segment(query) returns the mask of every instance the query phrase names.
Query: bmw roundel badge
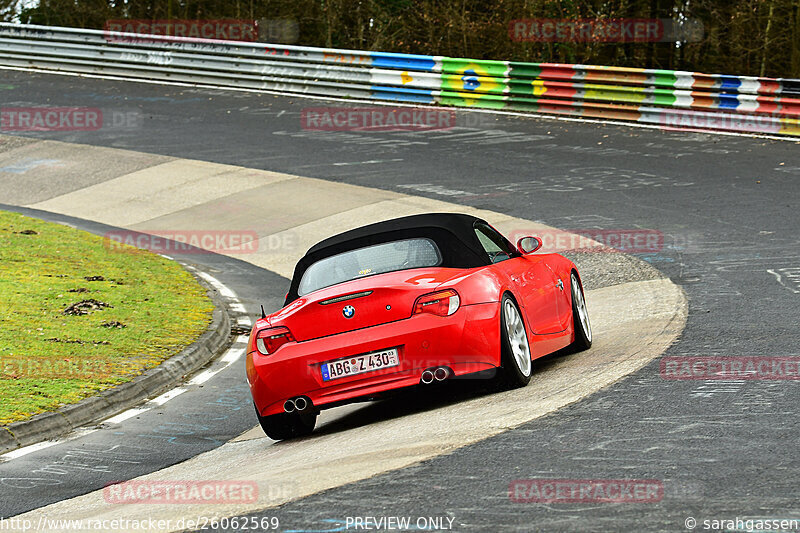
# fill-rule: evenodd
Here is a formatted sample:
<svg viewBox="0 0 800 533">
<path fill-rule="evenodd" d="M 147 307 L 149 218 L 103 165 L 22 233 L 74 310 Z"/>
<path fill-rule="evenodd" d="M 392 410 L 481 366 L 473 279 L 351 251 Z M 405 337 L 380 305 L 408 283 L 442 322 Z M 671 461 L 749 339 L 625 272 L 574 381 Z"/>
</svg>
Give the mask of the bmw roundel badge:
<svg viewBox="0 0 800 533">
<path fill-rule="evenodd" d="M 342 312 L 344 317 L 349 319 L 353 317 L 355 313 L 355 309 L 352 305 L 348 305 L 343 308 Z"/>
</svg>

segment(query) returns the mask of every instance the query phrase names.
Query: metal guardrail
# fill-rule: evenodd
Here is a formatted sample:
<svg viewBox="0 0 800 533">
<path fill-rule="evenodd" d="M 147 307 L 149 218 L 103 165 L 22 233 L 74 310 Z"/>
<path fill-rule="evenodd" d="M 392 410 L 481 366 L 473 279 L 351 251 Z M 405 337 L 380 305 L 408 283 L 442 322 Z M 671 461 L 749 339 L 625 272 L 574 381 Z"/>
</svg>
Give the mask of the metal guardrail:
<svg viewBox="0 0 800 533">
<path fill-rule="evenodd" d="M 0 65 L 130 77 L 208 85 L 249 88 L 324 96 L 348 97 L 422 104 L 434 104 L 634 121 L 671 128 L 699 128 L 800 136 L 800 80 L 717 75 L 665 70 L 463 59 L 447 57 L 333 49 L 123 33 L 95 30 L 0 23 Z"/>
</svg>

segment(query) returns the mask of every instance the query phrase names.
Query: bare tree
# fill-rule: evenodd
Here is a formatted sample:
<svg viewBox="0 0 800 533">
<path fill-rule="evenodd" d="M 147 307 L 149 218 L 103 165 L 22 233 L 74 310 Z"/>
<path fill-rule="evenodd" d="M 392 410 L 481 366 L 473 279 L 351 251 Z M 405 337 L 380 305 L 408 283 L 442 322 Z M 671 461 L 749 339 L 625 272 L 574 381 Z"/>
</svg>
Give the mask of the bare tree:
<svg viewBox="0 0 800 533">
<path fill-rule="evenodd" d="M 39 6 L 20 12 L 22 22 L 93 28 L 102 28 L 109 18 L 154 19 L 211 19 L 215 18 L 288 19 L 296 21 L 302 45 L 365 49 L 485 59 L 503 59 L 516 61 L 578 63 L 791 77 L 800 77 L 800 0 L 397 0 L 39 0 Z M 613 42 L 569 40 L 558 42 L 526 42 L 512 39 L 508 32 L 509 22 L 520 19 L 667 19 L 698 22 L 705 32 L 698 42 Z M 7 20 L 14 16 L 17 0 L 0 0 L 0 16 Z"/>
</svg>

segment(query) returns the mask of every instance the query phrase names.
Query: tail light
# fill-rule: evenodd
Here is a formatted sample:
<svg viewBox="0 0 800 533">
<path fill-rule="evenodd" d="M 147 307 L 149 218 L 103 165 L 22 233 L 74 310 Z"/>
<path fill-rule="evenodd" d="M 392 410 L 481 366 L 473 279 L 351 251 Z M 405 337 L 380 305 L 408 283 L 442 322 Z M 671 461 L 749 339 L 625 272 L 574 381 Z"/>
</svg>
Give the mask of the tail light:
<svg viewBox="0 0 800 533">
<path fill-rule="evenodd" d="M 460 305 L 460 299 L 457 292 L 452 289 L 448 289 L 421 296 L 416 300 L 413 314 L 428 313 L 434 314 L 440 316 L 449 316 L 456 312 Z"/>
<path fill-rule="evenodd" d="M 266 328 L 257 332 L 256 337 L 256 347 L 259 353 L 263 355 L 269 355 L 275 353 L 282 345 L 295 340 L 287 327 L 276 327 L 274 328 Z"/>
</svg>

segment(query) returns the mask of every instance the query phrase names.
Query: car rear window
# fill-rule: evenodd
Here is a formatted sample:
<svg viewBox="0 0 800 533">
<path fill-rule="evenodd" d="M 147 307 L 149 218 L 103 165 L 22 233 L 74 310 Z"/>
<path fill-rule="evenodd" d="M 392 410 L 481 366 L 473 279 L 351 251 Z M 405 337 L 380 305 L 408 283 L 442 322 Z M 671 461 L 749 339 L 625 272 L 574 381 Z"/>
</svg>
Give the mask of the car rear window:
<svg viewBox="0 0 800 533">
<path fill-rule="evenodd" d="M 425 238 L 414 238 L 383 243 L 349 251 L 320 260 L 308 267 L 301 279 L 298 289 L 298 295 L 302 296 L 322 288 L 369 276 L 395 271 L 436 266 L 441 264 L 442 258 L 439 249 L 432 240 Z"/>
</svg>

